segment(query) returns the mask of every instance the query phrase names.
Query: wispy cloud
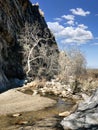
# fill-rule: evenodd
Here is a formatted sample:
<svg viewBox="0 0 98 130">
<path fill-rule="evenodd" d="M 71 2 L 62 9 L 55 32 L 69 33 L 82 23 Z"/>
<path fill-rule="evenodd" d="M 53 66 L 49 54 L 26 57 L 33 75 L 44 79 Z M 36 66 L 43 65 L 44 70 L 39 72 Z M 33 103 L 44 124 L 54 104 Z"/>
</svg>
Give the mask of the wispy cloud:
<svg viewBox="0 0 98 130">
<path fill-rule="evenodd" d="M 74 21 L 72 20 L 68 21 L 65 23 L 71 26 L 74 26 Z"/>
<path fill-rule="evenodd" d="M 48 24 L 47 22 L 48 26 L 53 32 L 57 40 L 60 40 L 61 43 L 66 43 L 64 44 L 69 43 L 69 44 L 71 43 L 80 44 L 84 44 L 88 42 L 89 40 L 93 39 L 93 35 L 91 31 L 89 30 L 87 30 L 87 26 L 83 25 L 84 24 L 79 25 L 76 27 L 71 27 L 73 26 L 67 27 L 66 27 L 62 25 L 58 22 L 48 22 Z"/>
<path fill-rule="evenodd" d="M 64 15 L 61 17 L 67 20 L 74 20 L 74 17 L 76 16 L 72 15 Z"/>
<path fill-rule="evenodd" d="M 55 21 L 61 22 L 62 20 L 62 18 L 54 18 Z"/>
<path fill-rule="evenodd" d="M 77 8 L 75 9 L 71 9 L 69 10 L 73 13 L 72 14 L 76 15 L 85 16 L 91 13 L 89 12 L 91 11 L 85 11 L 81 8 Z"/>
<path fill-rule="evenodd" d="M 72 26 L 74 25 L 75 16 L 73 15 L 64 15 L 60 17 L 68 21 L 65 23 Z"/>
<path fill-rule="evenodd" d="M 78 27 L 82 29 L 87 29 L 88 27 L 83 24 L 79 24 Z"/>
</svg>

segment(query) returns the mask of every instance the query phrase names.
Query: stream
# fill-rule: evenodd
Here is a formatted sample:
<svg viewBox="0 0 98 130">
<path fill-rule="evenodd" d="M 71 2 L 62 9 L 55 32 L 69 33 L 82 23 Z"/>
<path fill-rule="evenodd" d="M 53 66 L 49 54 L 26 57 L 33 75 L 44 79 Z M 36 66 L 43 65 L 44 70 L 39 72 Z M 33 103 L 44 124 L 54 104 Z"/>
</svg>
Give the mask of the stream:
<svg viewBox="0 0 98 130">
<path fill-rule="evenodd" d="M 59 117 L 58 114 L 62 112 L 71 110 L 72 106 L 76 104 L 70 99 L 63 99 L 56 97 L 52 96 L 48 96 L 48 97 L 53 99 L 57 101 L 57 102 L 54 106 L 46 108 L 42 110 L 36 111 L 26 112 L 18 113 L 21 115 L 13 117 L 15 116 L 12 115 L 14 114 L 10 114 L 5 116 L 0 116 L 0 130 L 63 130 L 62 125 L 61 127 L 60 123 L 63 118 L 64 117 Z"/>
</svg>

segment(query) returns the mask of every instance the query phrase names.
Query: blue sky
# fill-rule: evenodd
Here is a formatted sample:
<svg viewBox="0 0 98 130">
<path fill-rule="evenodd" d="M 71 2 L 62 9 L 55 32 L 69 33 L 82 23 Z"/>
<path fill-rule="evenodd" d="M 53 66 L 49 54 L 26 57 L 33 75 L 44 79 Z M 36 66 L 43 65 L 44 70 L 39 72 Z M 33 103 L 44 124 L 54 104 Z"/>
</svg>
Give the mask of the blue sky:
<svg viewBox="0 0 98 130">
<path fill-rule="evenodd" d="M 33 4 L 38 2 L 40 6 L 40 8 L 44 11 L 45 19 L 48 25 L 48 26 L 54 34 L 55 37 L 57 42 L 60 49 L 65 48 L 69 48 L 74 46 L 78 46 L 85 54 L 85 56 L 87 60 L 87 66 L 93 68 L 98 68 L 98 9 L 97 4 L 98 6 L 98 0 L 54 0 L 31 0 L 31 1 Z"/>
</svg>

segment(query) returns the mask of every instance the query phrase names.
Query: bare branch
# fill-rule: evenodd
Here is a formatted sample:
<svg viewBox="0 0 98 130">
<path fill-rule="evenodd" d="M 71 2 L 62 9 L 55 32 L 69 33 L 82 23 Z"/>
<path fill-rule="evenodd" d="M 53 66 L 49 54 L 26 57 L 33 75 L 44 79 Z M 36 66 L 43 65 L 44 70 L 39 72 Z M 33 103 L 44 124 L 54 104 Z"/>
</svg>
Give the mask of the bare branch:
<svg viewBox="0 0 98 130">
<path fill-rule="evenodd" d="M 26 61 L 24 62 L 26 65 L 25 70 L 27 75 L 29 75 L 33 70 L 33 74 L 35 70 L 36 72 L 36 74 L 40 76 L 39 77 L 43 75 L 53 75 L 54 71 L 56 71 L 55 67 L 53 66 L 57 66 L 55 60 L 57 61 L 56 54 L 57 56 L 57 51 L 54 55 L 54 46 L 52 49 L 51 45 L 49 48 L 49 43 L 47 42 L 54 43 L 55 43 L 55 40 L 52 34 L 51 36 L 48 31 L 49 31 L 49 30 L 45 28 L 43 31 L 44 31 L 43 35 L 42 37 L 42 32 L 40 32 L 39 26 L 37 22 L 35 27 L 35 24 L 33 27 L 33 25 L 31 26 L 27 24 L 25 24 L 25 26 L 22 32 L 21 33 L 20 38 L 18 38 L 19 42 L 22 43 L 20 42 L 24 43 L 23 50 L 25 50 L 23 54 L 26 58 Z M 32 67 L 34 67 L 37 69 L 32 69 Z"/>
</svg>

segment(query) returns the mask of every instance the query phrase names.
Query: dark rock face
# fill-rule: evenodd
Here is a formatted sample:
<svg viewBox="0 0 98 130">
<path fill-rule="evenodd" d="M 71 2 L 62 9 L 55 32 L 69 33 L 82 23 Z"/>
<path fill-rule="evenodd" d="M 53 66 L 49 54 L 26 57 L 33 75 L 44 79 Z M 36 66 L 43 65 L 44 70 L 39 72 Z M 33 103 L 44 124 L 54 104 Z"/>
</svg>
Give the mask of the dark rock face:
<svg viewBox="0 0 98 130">
<path fill-rule="evenodd" d="M 48 35 L 47 37 L 51 38 L 53 40 L 50 40 L 44 41 L 44 44 L 46 44 L 45 42 L 54 49 L 54 52 L 58 51 L 57 46 L 57 45 L 53 36 L 48 28 L 43 16 L 41 14 L 39 10 L 39 6 L 37 5 L 33 5 L 28 1 L 30 0 L 4 0 L 6 1 L 0 0 L 0 76 L 0 88 L 5 89 L 6 87 L 9 83 L 9 79 L 15 78 L 22 79 L 26 76 L 26 71 L 25 69 L 27 65 L 25 59 L 24 54 L 25 52 L 21 52 L 26 50 L 22 50 L 26 43 L 18 42 L 17 35 L 19 36 L 22 29 L 24 28 L 25 24 L 30 24 L 28 25 L 36 26 L 36 22 L 40 25 L 36 28 L 39 30 L 39 34 L 38 38 L 45 38 L 45 36 L 44 36 L 47 29 Z M 35 36 L 35 34 L 32 35 Z M 25 64 L 23 63 L 24 61 L 25 63 Z M 31 76 L 32 78 L 32 73 Z M 31 44 L 33 44 L 32 42 Z"/>
</svg>

